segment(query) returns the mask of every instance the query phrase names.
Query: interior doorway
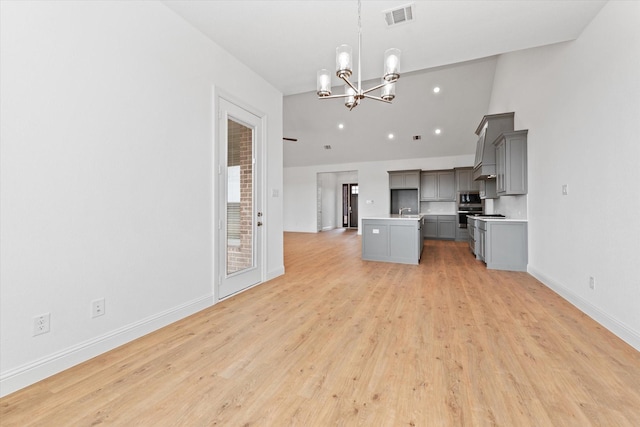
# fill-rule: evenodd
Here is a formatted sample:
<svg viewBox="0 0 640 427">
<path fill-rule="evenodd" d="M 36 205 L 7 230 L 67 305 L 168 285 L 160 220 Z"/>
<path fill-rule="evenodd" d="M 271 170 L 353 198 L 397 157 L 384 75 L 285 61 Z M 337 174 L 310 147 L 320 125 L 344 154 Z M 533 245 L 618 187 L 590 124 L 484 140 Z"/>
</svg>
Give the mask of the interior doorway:
<svg viewBox="0 0 640 427">
<path fill-rule="evenodd" d="M 348 184 L 343 184 L 342 193 L 342 226 L 348 228 L 358 228 L 358 195 L 359 189 L 357 183 L 350 183 Z"/>
<path fill-rule="evenodd" d="M 358 228 L 358 181 L 358 170 L 348 170 L 346 171 L 320 172 L 317 175 L 317 193 L 316 197 L 317 203 L 316 211 L 317 217 L 317 232 L 326 231 L 338 228 Z M 344 218 L 343 187 L 345 184 L 357 187 L 349 190 L 349 206 L 351 206 L 351 212 L 347 214 L 347 226 L 344 225 Z M 355 193 L 352 198 L 351 191 Z"/>
</svg>

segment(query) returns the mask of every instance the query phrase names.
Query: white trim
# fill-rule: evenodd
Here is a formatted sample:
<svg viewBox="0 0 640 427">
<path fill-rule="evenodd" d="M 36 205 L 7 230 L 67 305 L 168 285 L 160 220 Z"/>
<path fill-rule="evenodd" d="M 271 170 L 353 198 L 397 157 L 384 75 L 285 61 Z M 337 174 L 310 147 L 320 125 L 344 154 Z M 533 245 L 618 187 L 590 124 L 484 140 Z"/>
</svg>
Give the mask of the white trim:
<svg viewBox="0 0 640 427">
<path fill-rule="evenodd" d="M 285 270 L 284 266 L 280 266 L 279 268 L 267 272 L 266 280 L 268 281 L 285 274 Z"/>
<path fill-rule="evenodd" d="M 220 124 L 223 118 L 222 101 L 229 104 L 255 117 L 258 123 L 255 127 L 256 131 L 256 137 L 254 151 L 254 180 L 259 183 L 254 193 L 255 197 L 254 202 L 255 209 L 261 211 L 264 216 L 265 226 L 256 228 L 256 261 L 260 267 L 258 271 L 259 281 L 242 290 L 249 289 L 266 281 L 267 274 L 267 256 L 268 238 L 267 229 L 268 225 L 267 210 L 267 162 L 266 158 L 268 131 L 267 133 L 268 119 L 267 114 L 234 96 L 222 89 L 213 87 L 213 96 L 214 120 L 212 139 L 213 163 L 221 170 L 225 170 L 226 160 L 226 155 L 220 154 L 219 150 L 225 146 L 221 133 Z M 212 237 L 212 244 L 214 263 L 214 270 L 220 272 L 224 270 L 224 252 L 220 246 L 220 238 L 223 233 L 217 225 L 222 223 L 222 217 L 221 210 L 226 196 L 225 189 L 220 186 L 227 180 L 221 178 L 224 173 L 216 175 L 217 183 L 212 189 L 212 222 L 216 225 Z M 213 286 L 216 303 L 240 292 L 238 292 L 222 297 L 220 290 L 223 281 L 222 274 L 212 274 L 214 281 Z M 247 123 L 248 126 L 255 123 Z M 259 164 L 255 161 L 257 157 Z"/>
<path fill-rule="evenodd" d="M 546 276 L 542 273 L 529 265 L 528 272 L 534 277 L 597 322 L 621 339 L 640 352 L 640 336 L 638 333 L 592 304 L 574 293 L 558 282 Z"/>
<path fill-rule="evenodd" d="M 213 295 L 210 294 L 151 316 L 121 328 L 108 332 L 104 335 L 93 338 L 14 369 L 3 372 L 0 376 L 0 397 L 5 396 L 99 355 L 109 351 L 209 307 L 213 305 Z"/>
</svg>

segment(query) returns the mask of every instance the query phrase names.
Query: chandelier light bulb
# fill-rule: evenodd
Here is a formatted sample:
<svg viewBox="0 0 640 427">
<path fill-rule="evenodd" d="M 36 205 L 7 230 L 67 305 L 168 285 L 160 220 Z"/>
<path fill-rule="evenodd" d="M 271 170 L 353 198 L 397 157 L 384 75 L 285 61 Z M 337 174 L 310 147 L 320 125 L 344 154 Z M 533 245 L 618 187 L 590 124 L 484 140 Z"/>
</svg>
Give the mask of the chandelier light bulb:
<svg viewBox="0 0 640 427">
<path fill-rule="evenodd" d="M 351 46 L 347 45 L 341 45 L 336 48 L 336 75 L 341 78 L 351 76 L 352 72 L 352 50 Z"/>
<path fill-rule="evenodd" d="M 317 74 L 317 95 L 320 97 L 328 96 L 331 95 L 331 77 L 329 71 L 325 69 L 320 69 Z"/>
<path fill-rule="evenodd" d="M 381 98 L 384 100 L 388 101 L 392 101 L 395 97 L 395 82 L 388 82 L 383 79 L 382 80 L 383 84 Z"/>
<path fill-rule="evenodd" d="M 348 85 L 345 85 L 345 93 L 347 96 L 345 102 L 345 106 L 350 109 L 354 108 L 357 104 L 356 97 L 355 99 L 356 91 Z"/>
<path fill-rule="evenodd" d="M 401 51 L 395 48 L 391 48 L 385 51 L 384 60 L 384 79 L 387 81 L 393 82 L 397 80 L 400 76 L 399 72 L 400 70 L 400 59 Z"/>
</svg>

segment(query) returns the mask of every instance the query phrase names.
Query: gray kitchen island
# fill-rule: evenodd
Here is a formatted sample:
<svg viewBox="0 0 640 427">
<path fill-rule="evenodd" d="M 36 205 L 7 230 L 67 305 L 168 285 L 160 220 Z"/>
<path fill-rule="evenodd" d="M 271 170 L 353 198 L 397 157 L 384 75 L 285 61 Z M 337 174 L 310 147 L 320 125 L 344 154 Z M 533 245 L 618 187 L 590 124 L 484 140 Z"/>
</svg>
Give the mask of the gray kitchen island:
<svg viewBox="0 0 640 427">
<path fill-rule="evenodd" d="M 389 214 L 372 217 L 362 218 L 362 260 L 390 262 L 408 264 L 419 264 L 423 246 L 422 229 L 423 215 L 404 215 Z"/>
</svg>

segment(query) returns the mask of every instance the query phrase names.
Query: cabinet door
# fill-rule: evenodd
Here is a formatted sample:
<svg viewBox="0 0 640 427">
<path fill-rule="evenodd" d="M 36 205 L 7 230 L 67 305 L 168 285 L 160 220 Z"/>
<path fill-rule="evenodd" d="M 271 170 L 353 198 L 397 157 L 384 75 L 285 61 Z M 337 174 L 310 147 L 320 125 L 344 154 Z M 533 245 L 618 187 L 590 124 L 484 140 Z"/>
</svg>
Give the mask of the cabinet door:
<svg viewBox="0 0 640 427">
<path fill-rule="evenodd" d="M 473 168 L 465 168 L 463 169 L 456 169 L 456 190 L 460 192 L 476 191 L 480 191 L 480 180 L 477 181 L 473 180 Z"/>
<path fill-rule="evenodd" d="M 495 143 L 496 151 L 496 178 L 497 184 L 496 188 L 498 196 L 527 194 L 527 130 L 504 133 Z"/>
<path fill-rule="evenodd" d="M 505 171 L 504 169 L 505 181 L 504 187 L 506 193 L 513 195 L 527 193 L 527 143 L 526 134 L 522 134 L 510 138 L 506 146 L 505 155 Z"/>
<path fill-rule="evenodd" d="M 443 239 L 455 239 L 456 235 L 455 234 L 456 229 L 455 224 L 455 217 L 451 216 L 447 216 L 443 217 L 438 217 L 438 238 Z"/>
<path fill-rule="evenodd" d="M 420 173 L 416 171 L 417 172 L 408 172 L 404 174 L 404 184 L 406 188 L 419 188 L 420 186 Z"/>
<path fill-rule="evenodd" d="M 438 172 L 438 201 L 455 201 L 455 175 L 453 171 L 446 172 Z"/>
<path fill-rule="evenodd" d="M 424 234 L 425 238 L 437 238 L 438 236 L 438 225 L 437 218 L 433 217 L 435 218 L 427 218 L 425 222 L 425 227 Z"/>
<path fill-rule="evenodd" d="M 485 230 L 476 228 L 476 230 L 478 233 L 476 248 L 476 254 L 477 258 L 483 261 L 485 260 L 485 248 L 486 232 Z"/>
<path fill-rule="evenodd" d="M 436 201 L 438 197 L 438 182 L 437 173 L 428 172 L 421 174 L 420 191 L 421 189 L 421 201 Z"/>
<path fill-rule="evenodd" d="M 504 194 L 506 189 L 505 185 L 506 149 L 506 144 L 503 138 L 502 142 L 496 145 L 496 192 L 499 194 Z"/>
<path fill-rule="evenodd" d="M 480 183 L 480 188 L 479 192 L 481 199 L 493 199 L 497 198 L 496 185 L 496 179 L 490 180 L 483 180 L 479 181 Z"/>
<path fill-rule="evenodd" d="M 389 173 L 389 185 L 390 189 L 398 188 L 400 189 L 405 188 L 404 181 L 404 174 L 400 173 Z"/>
</svg>

